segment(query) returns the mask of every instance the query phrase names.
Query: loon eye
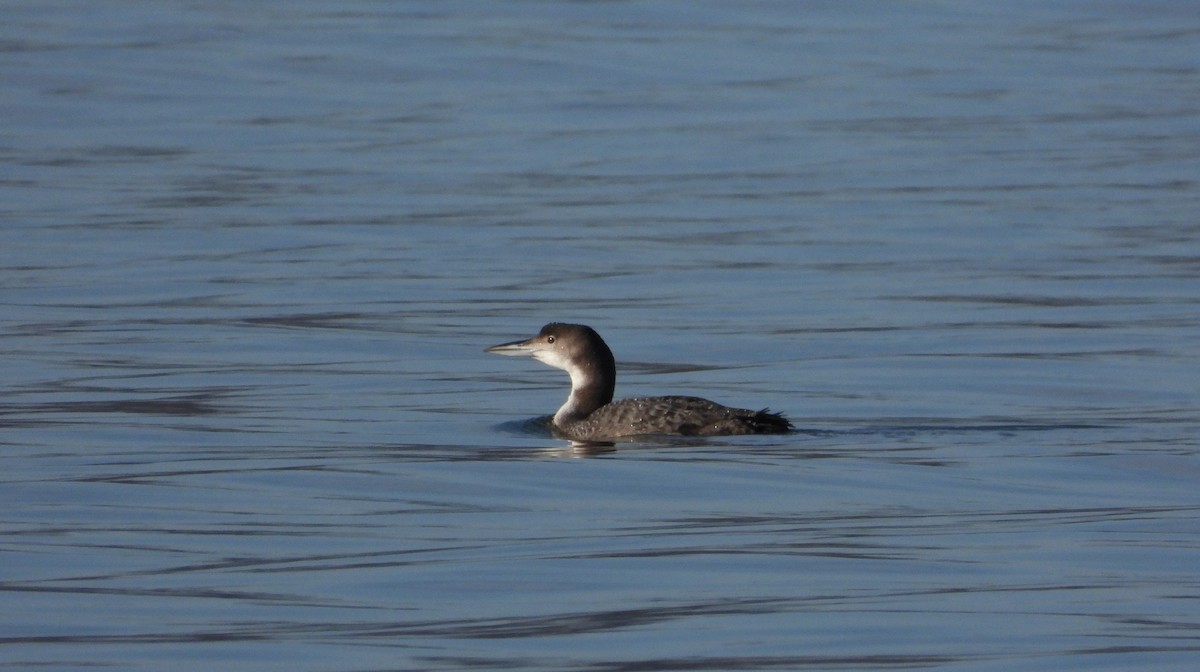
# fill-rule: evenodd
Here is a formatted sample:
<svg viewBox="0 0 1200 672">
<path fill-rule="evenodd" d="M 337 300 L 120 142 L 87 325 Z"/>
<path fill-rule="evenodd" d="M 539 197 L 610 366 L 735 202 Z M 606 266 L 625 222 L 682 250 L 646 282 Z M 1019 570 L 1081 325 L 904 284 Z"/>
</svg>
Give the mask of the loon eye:
<svg viewBox="0 0 1200 672">
<path fill-rule="evenodd" d="M 546 340 L 548 344 L 552 344 L 556 341 L 555 337 L 556 336 L 551 335 L 547 336 Z"/>
</svg>

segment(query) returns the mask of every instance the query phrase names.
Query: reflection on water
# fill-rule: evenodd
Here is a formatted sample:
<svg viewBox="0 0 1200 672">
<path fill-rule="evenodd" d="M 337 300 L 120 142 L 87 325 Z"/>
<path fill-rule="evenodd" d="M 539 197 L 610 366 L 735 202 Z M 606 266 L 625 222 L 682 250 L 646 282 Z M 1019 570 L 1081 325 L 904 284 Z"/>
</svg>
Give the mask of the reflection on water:
<svg viewBox="0 0 1200 672">
<path fill-rule="evenodd" d="M 3 511 L 0 666 L 64 669 L 464 669 L 582 670 L 789 669 L 1190 669 L 1200 646 L 1196 624 L 1198 302 L 1195 17 L 1172 2 L 1084 7 L 941 5 L 859 8 L 841 3 L 742 7 L 549 2 L 526 6 L 315 5 L 245 7 L 16 4 L 0 28 L 0 57 L 6 64 L 0 247 L 5 364 L 0 406 Z M 544 423 L 568 390 L 562 372 L 492 361 L 481 348 L 554 319 L 595 324 L 621 358 L 617 396 L 688 394 L 784 411 L 799 429 L 787 436 L 647 439 L 593 447 L 555 440 Z"/>
</svg>

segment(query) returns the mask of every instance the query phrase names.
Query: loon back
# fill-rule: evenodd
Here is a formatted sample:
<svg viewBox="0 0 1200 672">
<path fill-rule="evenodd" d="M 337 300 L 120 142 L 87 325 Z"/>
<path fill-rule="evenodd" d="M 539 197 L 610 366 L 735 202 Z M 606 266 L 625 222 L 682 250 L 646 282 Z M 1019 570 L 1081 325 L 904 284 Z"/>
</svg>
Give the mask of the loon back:
<svg viewBox="0 0 1200 672">
<path fill-rule="evenodd" d="M 655 434 L 666 434 L 699 436 L 786 433 L 793 427 L 781 414 L 727 407 L 699 397 L 676 396 L 636 398 L 612 402 L 616 377 L 615 360 L 610 349 L 596 331 L 585 325 L 549 323 L 533 338 L 501 344 L 487 348 L 486 352 L 505 355 L 528 355 L 551 366 L 565 370 L 571 378 L 572 388 L 567 400 L 554 416 L 553 425 L 557 434 L 577 440 L 595 440 Z"/>
<path fill-rule="evenodd" d="M 765 409 L 758 411 L 728 407 L 702 398 L 690 396 L 662 396 L 623 399 L 601 407 L 583 419 L 564 425 L 555 424 L 557 432 L 567 438 L 585 440 L 653 435 L 715 436 L 724 435 L 775 434 L 788 433 L 793 427 L 783 416 Z"/>
</svg>

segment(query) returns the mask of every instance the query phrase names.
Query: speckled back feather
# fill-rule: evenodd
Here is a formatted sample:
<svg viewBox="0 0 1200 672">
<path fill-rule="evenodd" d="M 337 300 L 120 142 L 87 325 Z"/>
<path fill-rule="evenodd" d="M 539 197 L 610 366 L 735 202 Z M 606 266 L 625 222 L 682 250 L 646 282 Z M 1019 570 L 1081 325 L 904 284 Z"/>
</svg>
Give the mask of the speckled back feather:
<svg viewBox="0 0 1200 672">
<path fill-rule="evenodd" d="M 554 427 L 558 433 L 568 438 L 579 440 L 596 440 L 651 435 L 678 435 L 701 436 L 764 434 L 776 434 L 790 432 L 793 425 L 780 414 L 772 413 L 765 409 L 758 411 L 727 407 L 702 398 L 689 396 L 664 396 L 626 399 L 613 402 L 599 408 L 581 420 Z"/>
</svg>

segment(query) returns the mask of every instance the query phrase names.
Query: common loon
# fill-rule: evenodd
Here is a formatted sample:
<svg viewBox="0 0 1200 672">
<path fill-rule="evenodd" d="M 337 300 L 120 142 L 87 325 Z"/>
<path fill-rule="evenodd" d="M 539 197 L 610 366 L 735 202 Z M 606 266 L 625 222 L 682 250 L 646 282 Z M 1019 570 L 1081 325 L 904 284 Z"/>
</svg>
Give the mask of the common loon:
<svg viewBox="0 0 1200 672">
<path fill-rule="evenodd" d="M 580 441 L 600 441 L 644 435 L 685 435 L 702 436 L 788 433 L 793 427 L 782 414 L 727 407 L 702 398 L 687 396 L 668 396 L 626 399 L 612 402 L 617 374 L 613 353 L 596 331 L 586 325 L 551 323 L 544 326 L 537 335 L 526 340 L 509 342 L 487 348 L 485 352 L 506 355 L 528 355 L 546 364 L 567 371 L 572 385 L 569 397 L 553 417 L 552 427 L 559 436 Z"/>
</svg>

